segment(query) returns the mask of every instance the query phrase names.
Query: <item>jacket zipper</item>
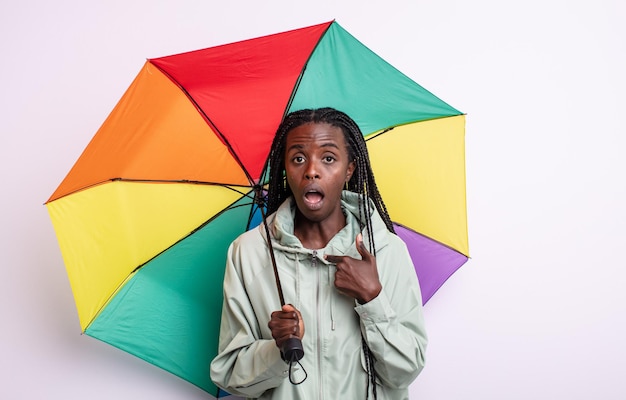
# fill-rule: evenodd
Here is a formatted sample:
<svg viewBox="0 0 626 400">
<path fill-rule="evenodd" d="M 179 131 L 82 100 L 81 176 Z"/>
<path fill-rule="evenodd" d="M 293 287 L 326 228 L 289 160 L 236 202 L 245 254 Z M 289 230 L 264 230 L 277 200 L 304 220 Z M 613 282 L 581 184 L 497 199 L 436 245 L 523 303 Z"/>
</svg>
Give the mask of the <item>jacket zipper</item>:
<svg viewBox="0 0 626 400">
<path fill-rule="evenodd" d="M 323 395 L 322 372 L 322 359 L 321 352 L 322 348 L 321 331 L 321 310 L 320 306 L 321 292 L 321 285 L 320 268 L 317 268 L 317 251 L 313 249 L 312 256 L 312 266 L 316 272 L 317 286 L 316 301 L 317 323 L 317 352 L 318 374 L 318 383 L 319 399 L 321 400 L 325 397 Z"/>
</svg>

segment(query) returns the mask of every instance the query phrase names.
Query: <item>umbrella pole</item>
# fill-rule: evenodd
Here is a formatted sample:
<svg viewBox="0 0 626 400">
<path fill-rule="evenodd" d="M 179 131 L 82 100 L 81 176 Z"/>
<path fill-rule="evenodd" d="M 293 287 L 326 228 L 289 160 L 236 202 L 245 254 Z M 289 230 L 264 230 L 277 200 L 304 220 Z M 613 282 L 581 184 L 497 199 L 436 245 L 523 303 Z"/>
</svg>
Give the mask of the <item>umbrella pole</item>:
<svg viewBox="0 0 626 400">
<path fill-rule="evenodd" d="M 265 204 L 262 188 L 260 185 L 255 185 L 255 201 L 261 212 L 264 227 L 270 252 L 270 256 L 274 272 L 281 307 L 285 305 L 284 297 L 277 266 L 270 234 L 269 228 L 267 224 L 265 210 L 264 212 Z M 304 355 L 303 347 L 301 341 L 298 337 L 290 337 L 281 345 L 281 355 L 284 360 L 291 363 L 299 361 Z M 302 383 L 306 377 L 302 381 L 295 383 L 291 378 L 291 366 L 290 369 L 290 381 L 295 384 Z"/>
</svg>

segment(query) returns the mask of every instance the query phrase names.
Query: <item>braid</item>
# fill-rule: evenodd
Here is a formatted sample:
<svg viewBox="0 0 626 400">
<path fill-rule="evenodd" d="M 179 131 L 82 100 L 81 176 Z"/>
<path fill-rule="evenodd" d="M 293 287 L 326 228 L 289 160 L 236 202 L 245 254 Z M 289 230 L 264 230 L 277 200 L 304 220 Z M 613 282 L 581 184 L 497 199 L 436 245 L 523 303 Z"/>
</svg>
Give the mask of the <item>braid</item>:
<svg viewBox="0 0 626 400">
<path fill-rule="evenodd" d="M 285 178 L 285 168 L 284 161 L 286 141 L 286 137 L 289 131 L 298 127 L 311 121 L 311 110 L 303 110 L 289 114 L 280 125 L 273 140 L 266 164 L 266 168 L 264 175 L 269 173 L 268 183 L 267 206 L 267 215 L 276 211 L 282 202 L 292 194 L 291 190 L 287 184 Z"/>
<path fill-rule="evenodd" d="M 395 233 L 393 226 L 386 207 L 379 192 L 370 163 L 367 147 L 362 133 L 356 122 L 343 112 L 330 108 L 320 108 L 318 109 L 307 109 L 296 111 L 287 115 L 277 130 L 266 164 L 266 169 L 264 174 L 268 174 L 267 214 L 273 213 L 292 193 L 285 179 L 285 166 L 284 162 L 286 142 L 286 136 L 291 130 L 307 123 L 326 123 L 341 128 L 344 135 L 350 160 L 355 162 L 356 168 L 347 185 L 348 190 L 359 194 L 358 199 L 359 218 L 361 225 L 361 229 L 366 229 L 369 236 L 369 252 L 376 255 L 371 217 L 373 204 L 390 232 Z M 368 376 L 367 389 L 369 398 L 369 388 L 371 383 L 373 396 L 377 399 L 376 388 L 376 376 L 374 366 L 375 358 L 361 334 L 363 350 L 365 357 Z"/>
</svg>

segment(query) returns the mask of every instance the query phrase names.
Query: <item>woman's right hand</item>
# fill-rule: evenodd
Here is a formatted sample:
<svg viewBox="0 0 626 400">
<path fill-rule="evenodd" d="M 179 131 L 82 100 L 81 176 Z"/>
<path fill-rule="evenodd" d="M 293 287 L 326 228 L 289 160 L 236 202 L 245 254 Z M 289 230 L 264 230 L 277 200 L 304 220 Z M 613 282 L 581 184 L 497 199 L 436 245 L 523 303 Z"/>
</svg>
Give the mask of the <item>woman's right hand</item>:
<svg viewBox="0 0 626 400">
<path fill-rule="evenodd" d="M 271 314 L 271 318 L 268 324 L 270 330 L 278 348 L 280 349 L 285 340 L 295 337 L 302 339 L 304 335 L 304 323 L 300 311 L 288 303 L 287 305 L 283 305 L 281 311 L 276 311 Z"/>
</svg>

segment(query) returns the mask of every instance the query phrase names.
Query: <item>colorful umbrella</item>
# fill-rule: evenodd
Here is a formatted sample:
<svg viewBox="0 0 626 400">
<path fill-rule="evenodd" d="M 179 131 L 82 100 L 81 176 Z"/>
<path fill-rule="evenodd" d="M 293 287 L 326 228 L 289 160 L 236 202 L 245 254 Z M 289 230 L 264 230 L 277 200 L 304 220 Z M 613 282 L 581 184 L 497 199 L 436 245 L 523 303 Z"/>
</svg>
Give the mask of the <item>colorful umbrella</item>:
<svg viewBox="0 0 626 400">
<path fill-rule="evenodd" d="M 291 110 L 329 106 L 342 110 L 355 119 L 366 135 L 376 178 L 399 235 L 407 242 L 420 280 L 424 303 L 454 271 L 467 260 L 468 249 L 466 219 L 464 161 L 464 114 L 443 102 L 374 54 L 334 21 L 314 26 L 192 52 L 148 60 L 129 88 L 47 203 L 65 262 L 83 331 L 171 372 L 219 397 L 219 392 L 209 378 L 209 363 L 216 354 L 222 301 L 222 282 L 227 246 L 239 234 L 260 222 L 253 200 L 252 186 L 260 182 L 272 138 L 283 116 Z"/>
</svg>

